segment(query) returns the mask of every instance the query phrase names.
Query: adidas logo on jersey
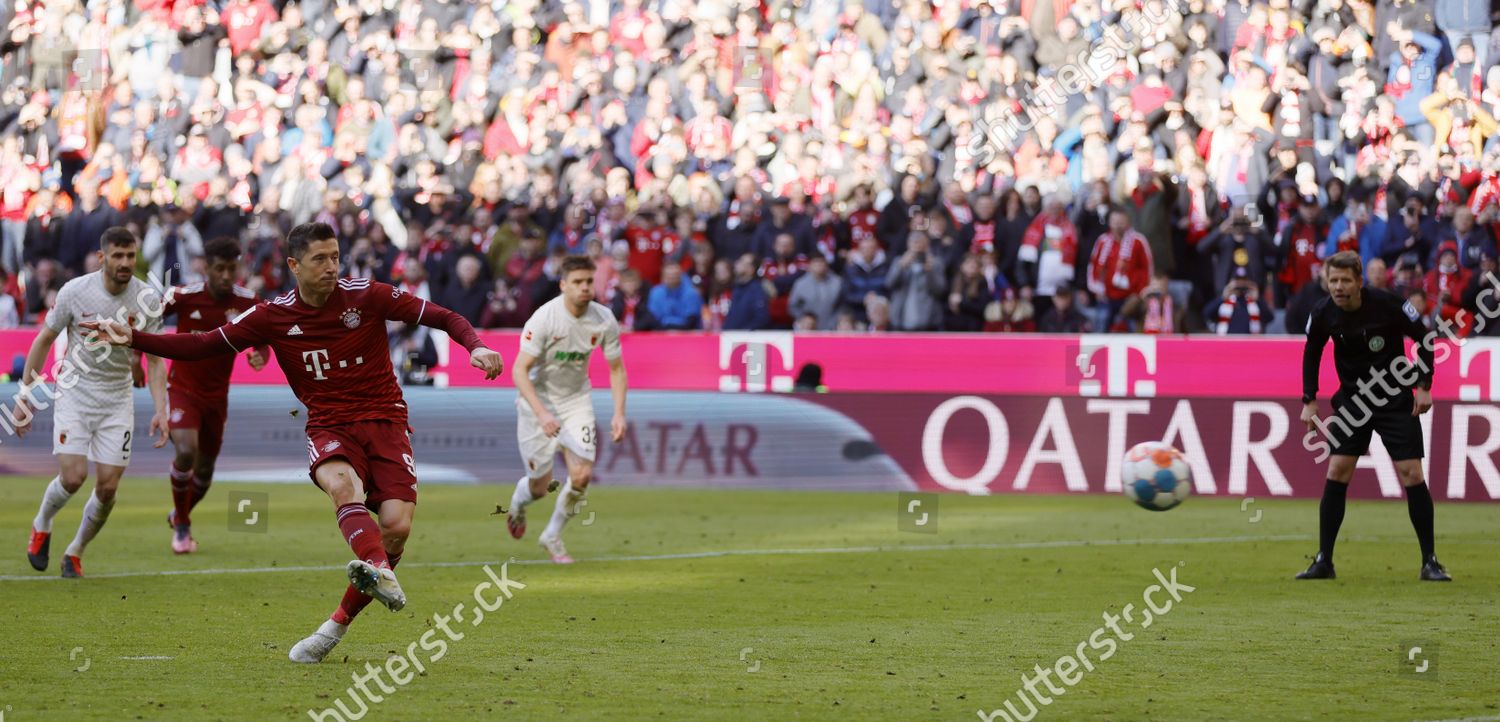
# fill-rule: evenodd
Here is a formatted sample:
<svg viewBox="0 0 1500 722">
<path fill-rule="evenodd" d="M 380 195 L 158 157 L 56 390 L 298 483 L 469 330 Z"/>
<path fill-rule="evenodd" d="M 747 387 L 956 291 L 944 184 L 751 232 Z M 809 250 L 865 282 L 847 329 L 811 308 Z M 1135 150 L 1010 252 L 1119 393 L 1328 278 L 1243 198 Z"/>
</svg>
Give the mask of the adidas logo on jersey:
<svg viewBox="0 0 1500 722">
<path fill-rule="evenodd" d="M 287 331 L 287 336 L 303 335 L 303 332 L 298 325 L 294 325 Z"/>
<path fill-rule="evenodd" d="M 189 316 L 190 319 L 198 320 L 202 318 L 200 311 L 194 310 Z"/>
</svg>

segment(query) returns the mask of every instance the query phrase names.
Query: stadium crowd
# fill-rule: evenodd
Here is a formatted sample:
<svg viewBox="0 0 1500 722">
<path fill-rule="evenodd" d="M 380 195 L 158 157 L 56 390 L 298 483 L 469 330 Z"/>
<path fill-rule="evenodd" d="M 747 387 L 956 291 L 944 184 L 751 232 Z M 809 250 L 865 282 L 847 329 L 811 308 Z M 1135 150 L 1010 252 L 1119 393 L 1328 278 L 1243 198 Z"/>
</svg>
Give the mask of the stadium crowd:
<svg viewBox="0 0 1500 722">
<path fill-rule="evenodd" d="M 1372 285 L 1402 292 L 1427 314 L 1453 318 L 1492 282 L 1500 233 L 1500 37 L 1491 0 L 750 0 L 302 0 L 16 0 L 0 9 L 0 268 L 0 327 L 36 321 L 66 278 L 91 270 L 101 230 L 124 223 L 143 240 L 142 271 L 189 283 L 201 275 L 203 242 L 226 235 L 242 241 L 251 289 L 264 296 L 290 287 L 278 243 L 291 225 L 318 218 L 339 228 L 349 274 L 396 282 L 486 327 L 517 327 L 552 293 L 560 257 L 583 252 L 598 260 L 598 294 L 629 329 L 756 329 L 1296 333 L 1320 293 L 1319 260 L 1338 250 L 1358 250 Z"/>
</svg>

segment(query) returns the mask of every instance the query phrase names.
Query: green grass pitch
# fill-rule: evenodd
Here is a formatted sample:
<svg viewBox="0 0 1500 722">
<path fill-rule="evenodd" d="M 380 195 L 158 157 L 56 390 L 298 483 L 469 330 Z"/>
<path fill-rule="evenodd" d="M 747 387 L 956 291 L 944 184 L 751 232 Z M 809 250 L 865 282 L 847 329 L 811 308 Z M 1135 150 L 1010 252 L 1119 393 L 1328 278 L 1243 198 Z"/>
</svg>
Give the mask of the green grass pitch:
<svg viewBox="0 0 1500 722">
<path fill-rule="evenodd" d="M 340 565 L 349 558 L 326 500 L 310 485 L 217 484 L 194 518 L 200 553 L 174 558 L 164 517 L 170 496 L 162 479 L 127 479 L 109 524 L 83 559 L 88 579 L 66 582 L 54 577 L 83 505 L 76 498 L 55 524 L 52 567 L 44 576 L 29 569 L 22 546 L 45 481 L 11 478 L 0 485 L 0 640 L 0 712 L 5 720 L 305 719 L 347 697 L 352 675 L 407 649 L 487 578 L 481 564 L 516 558 L 507 575 L 525 586 L 477 626 L 457 623 L 442 659 L 416 648 L 427 669 L 372 707 L 368 720 L 972 720 L 1015 699 L 1022 675 L 1072 652 L 1102 625 L 1102 615 L 1140 601 L 1157 568 L 1196 588 L 1146 629 L 1124 626 L 1134 637 L 1039 712 L 1041 720 L 1425 720 L 1499 717 L 1500 549 L 1494 535 L 1500 509 L 1492 505 L 1439 504 L 1438 553 L 1458 581 L 1446 585 L 1417 582 L 1418 553 L 1402 502 L 1351 502 L 1332 582 L 1293 582 L 1315 545 L 1316 502 L 1195 498 L 1167 514 L 1148 513 L 1117 497 L 941 496 L 933 534 L 899 531 L 896 494 L 596 488 L 566 534 L 576 566 L 551 567 L 534 541 L 553 502 L 535 509 L 527 540 L 512 541 L 491 511 L 503 487 L 425 486 L 400 576 L 411 602 L 400 614 L 369 607 L 328 660 L 314 667 L 291 664 L 286 651 L 331 613 L 344 586 Z M 269 494 L 265 533 L 230 533 L 228 499 L 232 491 Z"/>
</svg>

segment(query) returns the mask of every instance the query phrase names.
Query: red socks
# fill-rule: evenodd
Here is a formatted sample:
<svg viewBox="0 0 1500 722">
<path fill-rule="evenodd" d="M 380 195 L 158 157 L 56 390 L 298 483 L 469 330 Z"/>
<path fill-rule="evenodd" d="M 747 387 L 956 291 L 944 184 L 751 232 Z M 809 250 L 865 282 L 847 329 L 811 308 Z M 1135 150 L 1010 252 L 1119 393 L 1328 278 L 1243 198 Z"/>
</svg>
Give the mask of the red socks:
<svg viewBox="0 0 1500 722">
<path fill-rule="evenodd" d="M 171 489 L 175 513 L 175 524 L 180 525 L 190 524 L 190 511 L 194 503 L 193 495 L 192 472 L 177 469 L 174 464 L 170 472 Z"/>
<path fill-rule="evenodd" d="M 372 597 L 362 594 L 353 586 L 349 584 L 338 607 L 329 618 L 337 624 L 348 625 L 372 601 Z M 401 553 L 389 557 L 390 568 L 395 568 L 401 559 Z"/>
<path fill-rule="evenodd" d="M 190 525 L 190 512 L 206 495 L 211 484 L 211 480 L 200 479 L 193 471 L 178 470 L 173 464 L 170 468 L 171 489 L 175 513 L 175 523 L 179 525 Z"/>
<path fill-rule="evenodd" d="M 195 472 L 191 478 L 191 496 L 190 507 L 196 507 L 206 495 L 211 485 L 211 479 L 202 479 Z"/>
<path fill-rule="evenodd" d="M 384 550 L 379 526 L 364 505 L 359 503 L 350 503 L 337 508 L 337 518 L 341 533 L 357 557 L 377 567 L 385 567 L 390 565 Z"/>
</svg>

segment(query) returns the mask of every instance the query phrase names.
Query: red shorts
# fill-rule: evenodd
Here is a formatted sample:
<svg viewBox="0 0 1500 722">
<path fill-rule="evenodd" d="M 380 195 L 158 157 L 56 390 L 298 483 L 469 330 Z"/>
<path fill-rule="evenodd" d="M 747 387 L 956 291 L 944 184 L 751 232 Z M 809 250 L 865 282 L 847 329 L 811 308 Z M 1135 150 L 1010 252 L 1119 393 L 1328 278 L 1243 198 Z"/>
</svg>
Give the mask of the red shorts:
<svg viewBox="0 0 1500 722">
<path fill-rule="evenodd" d="M 333 427 L 308 429 L 309 475 L 316 485 L 315 471 L 323 463 L 337 458 L 349 463 L 363 483 L 367 507 L 375 511 L 383 501 L 390 499 L 416 502 L 416 479 L 409 429 L 402 424 L 386 421 L 362 421 Z"/>
<path fill-rule="evenodd" d="M 227 398 L 216 401 L 206 401 L 191 394 L 180 392 L 169 393 L 169 429 L 174 430 L 194 430 L 198 432 L 198 446 L 200 457 L 208 459 L 216 459 L 222 447 L 228 404 Z"/>
</svg>

